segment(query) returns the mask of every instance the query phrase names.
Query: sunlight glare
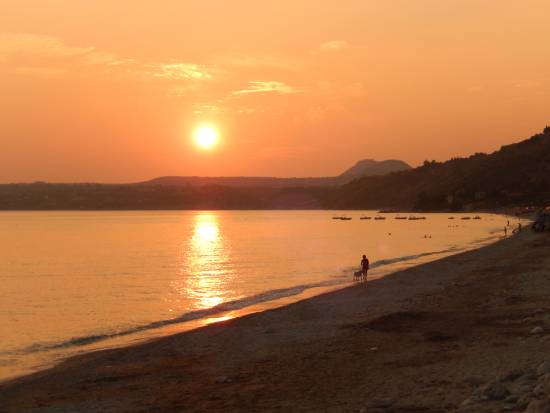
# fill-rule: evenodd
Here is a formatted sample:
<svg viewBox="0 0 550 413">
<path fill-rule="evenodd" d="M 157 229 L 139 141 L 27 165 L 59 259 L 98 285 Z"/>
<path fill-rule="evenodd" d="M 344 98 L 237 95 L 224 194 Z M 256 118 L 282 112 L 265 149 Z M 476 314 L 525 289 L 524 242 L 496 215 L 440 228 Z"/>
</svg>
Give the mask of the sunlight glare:
<svg viewBox="0 0 550 413">
<path fill-rule="evenodd" d="M 196 145 L 202 149 L 211 149 L 217 145 L 218 141 L 218 133 L 215 127 L 208 125 L 202 125 L 195 130 L 194 134 L 194 138 Z"/>
</svg>

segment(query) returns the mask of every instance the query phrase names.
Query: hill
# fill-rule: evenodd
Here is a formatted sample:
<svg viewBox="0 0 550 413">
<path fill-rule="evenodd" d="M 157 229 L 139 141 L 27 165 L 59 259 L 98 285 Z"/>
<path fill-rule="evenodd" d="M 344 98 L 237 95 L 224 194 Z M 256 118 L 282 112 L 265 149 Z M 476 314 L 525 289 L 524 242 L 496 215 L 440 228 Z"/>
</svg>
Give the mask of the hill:
<svg viewBox="0 0 550 413">
<path fill-rule="evenodd" d="M 355 165 L 338 176 L 337 179 L 340 184 L 344 184 L 363 177 L 385 175 L 395 172 L 404 171 L 412 169 L 407 163 L 399 160 L 390 160 L 378 161 L 370 159 L 359 160 Z"/>
<path fill-rule="evenodd" d="M 403 161 L 397 160 L 388 160 L 378 161 L 370 159 L 365 159 L 357 162 L 354 166 L 335 177 L 319 177 L 287 178 L 265 177 L 210 177 L 188 176 L 168 176 L 156 178 L 149 181 L 139 183 L 138 185 L 188 186 L 198 186 L 217 185 L 231 187 L 267 187 L 272 188 L 295 187 L 324 186 L 331 186 L 344 184 L 361 177 L 382 175 L 394 172 L 413 169 Z"/>
<path fill-rule="evenodd" d="M 502 147 L 496 152 L 489 154 L 478 153 L 466 158 L 455 158 L 445 162 L 426 161 L 422 166 L 409 171 L 399 172 L 384 176 L 361 178 L 340 187 L 325 200 L 324 205 L 331 208 L 396 208 L 426 210 L 452 210 L 494 208 L 503 206 L 550 203 L 550 127 L 546 127 L 543 132 L 523 141 Z"/>
</svg>

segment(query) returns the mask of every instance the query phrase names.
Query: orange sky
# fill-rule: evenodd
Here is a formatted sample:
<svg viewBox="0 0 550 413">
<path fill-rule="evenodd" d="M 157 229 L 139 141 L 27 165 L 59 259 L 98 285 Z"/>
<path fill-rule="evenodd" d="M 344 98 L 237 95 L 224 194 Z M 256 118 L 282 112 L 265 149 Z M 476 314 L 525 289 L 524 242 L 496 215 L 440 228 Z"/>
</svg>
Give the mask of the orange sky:
<svg viewBox="0 0 550 413">
<path fill-rule="evenodd" d="M 545 0 L 264 0 L 147 0 L 3 0 L 0 9 L 0 183 L 40 180 L 70 182 L 84 181 L 117 182 L 137 181 L 163 175 L 194 175 L 317 176 L 336 175 L 361 158 L 402 159 L 416 166 L 425 159 L 443 160 L 480 151 L 489 151 L 531 135 L 550 123 L 550 2 Z M 200 151 L 191 140 L 193 128 L 205 120 L 217 126 L 222 141 L 213 151 Z"/>
</svg>

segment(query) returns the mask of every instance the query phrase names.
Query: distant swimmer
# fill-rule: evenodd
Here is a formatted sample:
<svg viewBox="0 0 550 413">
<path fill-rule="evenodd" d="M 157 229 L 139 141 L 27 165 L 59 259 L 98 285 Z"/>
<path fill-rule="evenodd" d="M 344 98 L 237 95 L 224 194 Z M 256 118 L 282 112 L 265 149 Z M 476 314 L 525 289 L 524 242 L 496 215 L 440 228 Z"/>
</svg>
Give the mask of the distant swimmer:
<svg viewBox="0 0 550 413">
<path fill-rule="evenodd" d="M 362 277 L 366 282 L 368 272 L 370 265 L 368 258 L 367 259 L 366 255 L 363 255 L 362 258 L 361 263 Z"/>
</svg>

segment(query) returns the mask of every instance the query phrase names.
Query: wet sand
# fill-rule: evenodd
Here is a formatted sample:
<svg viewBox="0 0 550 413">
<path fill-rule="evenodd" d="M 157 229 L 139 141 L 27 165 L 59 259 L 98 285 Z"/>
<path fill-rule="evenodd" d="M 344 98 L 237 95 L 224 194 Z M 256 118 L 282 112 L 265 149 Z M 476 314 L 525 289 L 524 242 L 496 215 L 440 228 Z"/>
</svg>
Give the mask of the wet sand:
<svg viewBox="0 0 550 413">
<path fill-rule="evenodd" d="M 550 236 L 526 231 L 492 245 L 401 271 L 382 279 L 325 294 L 283 307 L 219 323 L 135 346 L 92 353 L 70 359 L 51 369 L 0 385 L 0 412 L 200 412 L 204 411 L 241 412 L 269 411 L 390 412 L 502 411 L 502 400 L 490 400 L 465 406 L 463 402 L 481 385 L 515 370 L 527 371 L 550 357 L 550 284 Z M 531 334 L 533 327 L 542 327 L 542 332 Z M 519 402 L 514 409 L 524 411 Z"/>
</svg>

